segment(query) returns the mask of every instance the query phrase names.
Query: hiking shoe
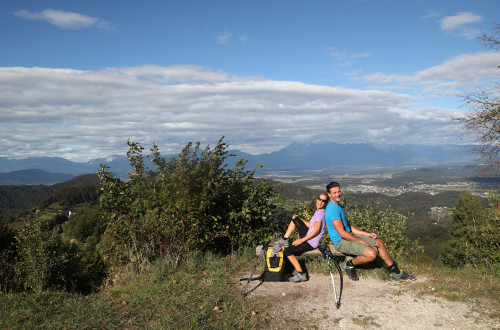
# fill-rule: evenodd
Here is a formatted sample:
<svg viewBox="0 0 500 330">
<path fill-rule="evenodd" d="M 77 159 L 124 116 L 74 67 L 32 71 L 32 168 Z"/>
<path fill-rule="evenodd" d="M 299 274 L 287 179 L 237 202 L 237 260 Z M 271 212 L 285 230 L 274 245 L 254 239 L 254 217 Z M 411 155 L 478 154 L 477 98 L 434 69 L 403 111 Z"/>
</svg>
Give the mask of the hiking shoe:
<svg viewBox="0 0 500 330">
<path fill-rule="evenodd" d="M 287 239 L 281 238 L 274 243 L 277 244 L 282 247 L 288 247 L 289 245 L 289 240 Z"/>
<path fill-rule="evenodd" d="M 344 270 L 346 274 L 350 279 L 354 281 L 358 281 L 359 279 L 354 268 L 355 267 L 350 267 L 346 265 L 346 261 L 344 261 L 341 265 L 342 269 Z"/>
<path fill-rule="evenodd" d="M 393 281 L 406 282 L 415 281 L 416 279 L 416 277 L 408 274 L 406 272 L 402 271 L 401 270 L 399 274 L 392 272 L 391 271 L 390 276 Z"/>
<path fill-rule="evenodd" d="M 307 275 L 304 273 L 296 273 L 296 274 L 288 279 L 290 280 L 288 281 L 297 283 L 298 282 L 302 282 L 307 281 Z"/>
</svg>

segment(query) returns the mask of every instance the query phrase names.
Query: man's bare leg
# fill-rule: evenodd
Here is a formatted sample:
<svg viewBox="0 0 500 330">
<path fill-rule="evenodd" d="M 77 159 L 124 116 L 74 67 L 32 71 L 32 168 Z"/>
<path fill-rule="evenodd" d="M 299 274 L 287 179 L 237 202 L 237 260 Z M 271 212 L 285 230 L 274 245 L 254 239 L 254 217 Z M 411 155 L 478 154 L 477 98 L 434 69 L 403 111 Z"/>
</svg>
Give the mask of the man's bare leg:
<svg viewBox="0 0 500 330">
<path fill-rule="evenodd" d="M 377 251 L 371 247 L 367 246 L 364 251 L 363 255 L 359 255 L 352 259 L 351 261 L 353 265 L 360 265 L 368 263 L 374 260 L 376 260 L 375 259 L 377 255 Z"/>
<path fill-rule="evenodd" d="M 377 239 L 376 241 L 376 245 L 378 249 L 379 253 L 379 255 L 384 262 L 388 267 L 392 266 L 394 263 L 391 257 L 390 256 L 388 251 L 385 245 L 381 239 Z"/>
</svg>

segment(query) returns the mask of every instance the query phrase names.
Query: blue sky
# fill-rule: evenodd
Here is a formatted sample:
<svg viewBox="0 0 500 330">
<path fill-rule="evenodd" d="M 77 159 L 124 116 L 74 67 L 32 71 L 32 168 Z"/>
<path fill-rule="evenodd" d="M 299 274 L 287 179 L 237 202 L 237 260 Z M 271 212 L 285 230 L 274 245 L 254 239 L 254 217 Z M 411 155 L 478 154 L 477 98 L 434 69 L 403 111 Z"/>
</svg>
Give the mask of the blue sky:
<svg viewBox="0 0 500 330">
<path fill-rule="evenodd" d="M 3 0 L 0 6 L 0 156 L 12 158 L 39 156 L 58 156 L 80 161 L 126 152 L 128 137 L 148 148 L 155 142 L 164 154 L 178 151 L 190 141 L 214 144 L 222 135 L 232 148 L 255 154 L 278 150 L 294 142 L 330 141 L 340 143 L 442 144 L 466 142 L 450 117 L 464 115 L 460 95 L 473 88 L 493 86 L 499 75 L 500 55 L 483 46 L 477 38 L 480 30 L 491 33 L 500 12 L 500 1 L 361 0 L 357 1 L 125 1 L 43 1 Z"/>
</svg>

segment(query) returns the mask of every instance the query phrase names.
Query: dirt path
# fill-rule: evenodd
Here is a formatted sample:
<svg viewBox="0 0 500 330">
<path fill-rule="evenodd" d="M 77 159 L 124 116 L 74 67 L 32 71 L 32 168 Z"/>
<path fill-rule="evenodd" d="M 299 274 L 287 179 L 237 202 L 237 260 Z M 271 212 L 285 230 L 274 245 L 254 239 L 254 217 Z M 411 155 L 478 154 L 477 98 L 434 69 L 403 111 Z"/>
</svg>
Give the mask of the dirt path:
<svg viewBox="0 0 500 330">
<path fill-rule="evenodd" d="M 311 274 L 309 281 L 300 283 L 278 282 L 265 282 L 247 296 L 263 301 L 257 312 L 263 315 L 268 315 L 273 329 L 300 329 L 304 328 L 323 329 L 341 328 L 346 329 L 380 328 L 385 329 L 431 329 L 435 328 L 448 329 L 500 329 L 500 322 L 487 316 L 493 312 L 479 302 L 469 303 L 450 301 L 432 294 L 432 283 L 422 276 L 412 283 L 400 283 L 364 278 L 355 283 L 344 276 L 344 287 L 340 309 L 335 308 L 332 285 L 330 276 L 318 274 Z M 431 294 L 424 294 L 420 292 L 422 288 Z M 339 279 L 337 274 L 335 280 Z"/>
</svg>

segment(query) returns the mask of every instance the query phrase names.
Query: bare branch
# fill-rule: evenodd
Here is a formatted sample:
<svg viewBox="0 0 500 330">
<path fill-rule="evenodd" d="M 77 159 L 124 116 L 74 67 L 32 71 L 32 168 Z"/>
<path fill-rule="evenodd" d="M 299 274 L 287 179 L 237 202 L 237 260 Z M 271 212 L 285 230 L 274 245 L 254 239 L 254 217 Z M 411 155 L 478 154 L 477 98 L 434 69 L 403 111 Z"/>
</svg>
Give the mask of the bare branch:
<svg viewBox="0 0 500 330">
<path fill-rule="evenodd" d="M 483 31 L 481 31 L 481 35 L 479 38 L 484 45 L 489 48 L 497 50 L 500 50 L 500 40 L 495 37 L 492 36 L 487 34 Z M 494 28 L 492 29 L 494 30 L 493 35 L 497 35 L 500 34 L 500 24 L 496 24 Z"/>
</svg>

